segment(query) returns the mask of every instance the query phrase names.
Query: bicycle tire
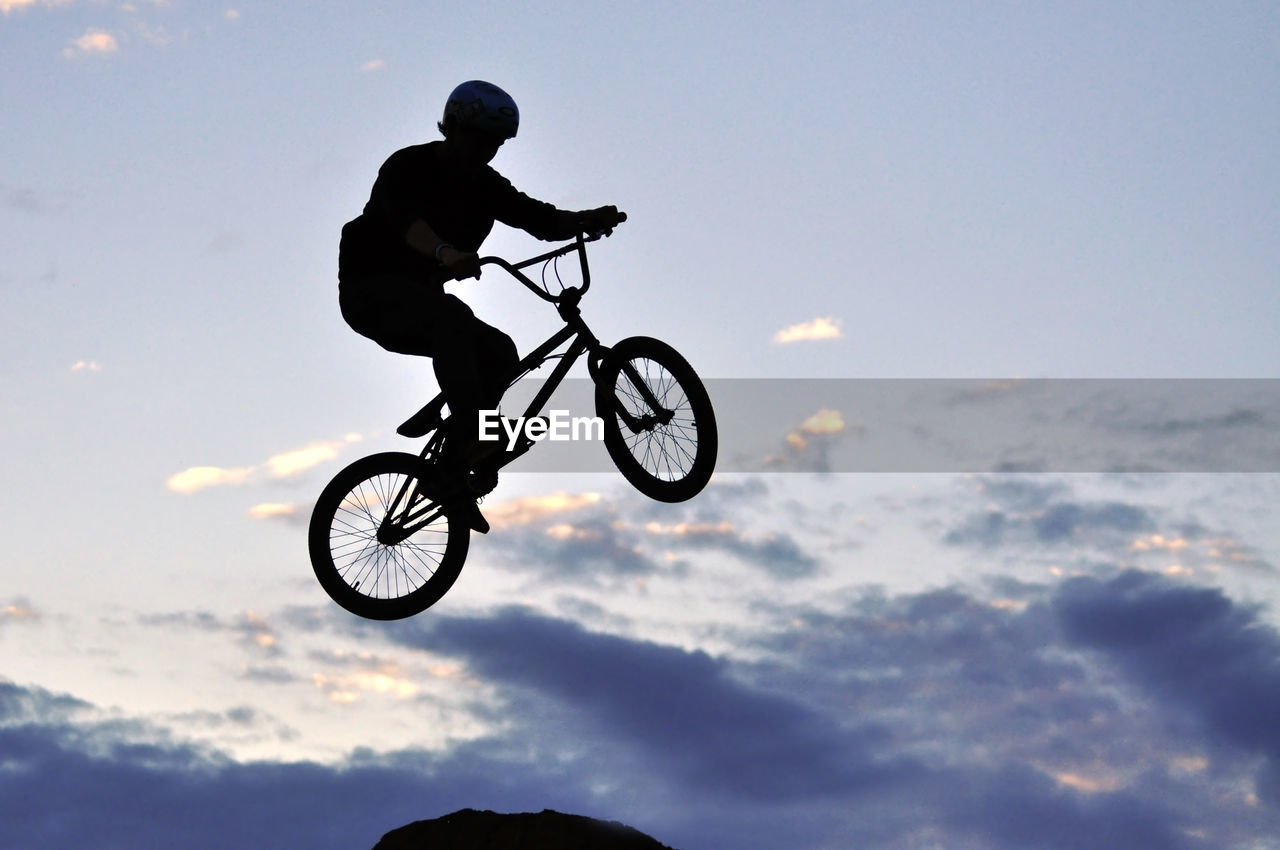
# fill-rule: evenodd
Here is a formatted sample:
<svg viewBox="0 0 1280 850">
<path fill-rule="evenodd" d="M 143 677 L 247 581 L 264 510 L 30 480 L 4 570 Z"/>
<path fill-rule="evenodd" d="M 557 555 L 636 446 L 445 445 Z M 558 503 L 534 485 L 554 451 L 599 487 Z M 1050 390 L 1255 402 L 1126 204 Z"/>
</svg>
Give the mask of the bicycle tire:
<svg viewBox="0 0 1280 850">
<path fill-rule="evenodd" d="M 635 487 L 649 497 L 662 502 L 680 502 L 690 499 L 706 486 L 714 470 L 718 446 L 718 434 L 713 408 L 703 383 L 685 359 L 666 343 L 647 337 L 629 337 L 611 348 L 596 371 L 595 399 L 597 415 L 604 420 L 604 446 L 621 473 Z M 668 422 L 647 421 L 643 418 L 653 412 L 635 381 L 640 379 L 660 405 L 673 413 Z"/>
<path fill-rule="evenodd" d="M 372 620 L 392 620 L 413 616 L 434 604 L 455 584 L 469 549 L 470 528 L 437 510 L 427 513 L 424 523 L 401 540 L 379 540 L 379 533 L 393 504 L 403 505 L 417 489 L 425 465 L 418 456 L 399 452 L 385 452 L 359 459 L 338 473 L 321 493 L 312 512 L 308 536 L 309 553 L 315 575 L 332 600 L 351 613 Z M 424 499 L 418 505 L 433 505 Z"/>
</svg>

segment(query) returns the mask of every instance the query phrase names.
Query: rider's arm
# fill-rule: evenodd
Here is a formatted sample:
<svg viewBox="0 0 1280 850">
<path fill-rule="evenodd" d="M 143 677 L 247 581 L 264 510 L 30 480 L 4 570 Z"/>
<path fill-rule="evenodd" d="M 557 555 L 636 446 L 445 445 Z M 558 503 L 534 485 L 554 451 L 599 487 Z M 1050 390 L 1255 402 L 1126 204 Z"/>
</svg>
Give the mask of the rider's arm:
<svg viewBox="0 0 1280 850">
<path fill-rule="evenodd" d="M 617 209 L 613 207 L 603 207 L 595 210 L 577 211 L 561 210 L 548 203 L 536 200 L 514 188 L 511 183 L 495 172 L 491 172 L 492 181 L 490 188 L 497 220 L 505 224 L 522 229 L 541 240 L 556 241 L 572 238 L 584 231 L 612 227 L 617 224 Z"/>
<path fill-rule="evenodd" d="M 478 259 L 474 253 L 458 250 L 441 238 L 424 219 L 418 218 L 410 224 L 405 235 L 405 243 L 418 252 L 431 257 L 459 278 L 480 277 L 480 269 Z"/>
</svg>

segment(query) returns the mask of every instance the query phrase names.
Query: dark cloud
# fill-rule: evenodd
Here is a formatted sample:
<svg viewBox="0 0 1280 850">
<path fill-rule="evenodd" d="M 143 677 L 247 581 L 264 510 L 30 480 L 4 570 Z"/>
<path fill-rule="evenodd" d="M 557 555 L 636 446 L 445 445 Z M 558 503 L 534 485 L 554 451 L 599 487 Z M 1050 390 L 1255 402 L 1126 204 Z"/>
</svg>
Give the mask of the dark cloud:
<svg viewBox="0 0 1280 850">
<path fill-rule="evenodd" d="M 581 717 L 581 722 L 672 768 L 704 793 L 722 792 L 747 799 L 787 800 L 834 794 L 865 786 L 895 781 L 913 769 L 908 762 L 880 758 L 875 746 L 880 731 L 862 726 L 847 728 L 782 695 L 747 685 L 734 678 L 726 661 L 695 651 L 587 631 L 567 621 L 540 616 L 521 609 L 508 609 L 493 617 L 433 619 L 426 628 L 408 627 L 396 633 L 406 644 L 462 656 L 474 670 L 494 681 L 533 691 Z"/>
<path fill-rule="evenodd" d="M 1260 620 L 1258 609 L 1233 603 L 1221 590 L 1172 584 L 1151 574 L 1129 571 L 1110 580 L 1082 578 L 1065 583 L 1053 604 L 1068 641 L 1098 652 L 1117 665 L 1134 682 L 1149 690 L 1166 705 L 1189 713 L 1215 739 L 1268 759 L 1273 773 L 1280 760 L 1280 635 Z M 1280 805 L 1280 795 L 1271 800 Z"/>
<path fill-rule="evenodd" d="M 0 679 L 0 723 L 28 723 L 36 721 L 48 722 L 61 721 L 92 706 L 88 703 L 68 695 L 54 694 L 43 689 L 22 687 Z"/>
<path fill-rule="evenodd" d="M 979 839 L 982 847 L 1033 848 L 1040 850 L 1113 850 L 1117 848 L 1147 848 L 1165 850 L 1205 846 L 1186 835 L 1182 816 L 1161 801 L 1145 799 L 1130 793 L 1084 795 L 1068 792 L 1040 772 L 1019 767 L 1011 767 L 1002 771 L 963 773 L 954 776 L 955 786 L 943 806 L 948 835 L 968 835 Z"/>
<path fill-rule="evenodd" d="M 1079 502 L 1075 501 L 1027 502 L 1028 497 L 1037 498 L 1035 492 L 1014 492 L 1002 494 L 1022 500 L 1019 507 L 995 507 L 972 515 L 945 535 L 944 541 L 950 544 L 992 547 L 1008 543 L 1058 544 L 1083 542 L 1096 543 L 1112 543 L 1155 530 L 1157 526 L 1153 516 L 1146 508 L 1121 502 Z"/>
<path fill-rule="evenodd" d="M 1080 505 L 1076 504 L 1056 504 L 1031 517 L 1029 523 L 1037 540 L 1050 543 L 1074 540 L 1083 535 L 1101 532 L 1117 532 L 1123 535 L 1131 535 L 1152 530 L 1157 526 L 1145 509 L 1123 503 L 1110 502 L 1101 504 Z"/>
<path fill-rule="evenodd" d="M 522 810 L 589 808 L 590 793 L 572 778 L 513 760 L 508 752 L 462 747 L 443 757 L 409 751 L 390 758 L 359 753 L 346 763 L 330 766 L 311 763 L 237 763 L 208 750 L 172 742 L 163 730 L 138 725 L 129 741 L 107 727 L 73 723 L 52 716 L 33 721 L 28 708 L 82 711 L 89 707 L 79 700 L 0 682 L 0 846 L 55 850 L 87 843 L 97 847 L 173 847 L 214 850 L 262 846 L 325 848 L 340 850 L 372 846 L 381 834 L 398 825 L 469 806 Z"/>
<path fill-rule="evenodd" d="M 1011 510 L 1024 511 L 1041 510 L 1053 501 L 1069 495 L 1069 488 L 1060 481 L 1024 475 L 1012 476 L 985 476 L 977 480 L 980 493 Z"/>
</svg>

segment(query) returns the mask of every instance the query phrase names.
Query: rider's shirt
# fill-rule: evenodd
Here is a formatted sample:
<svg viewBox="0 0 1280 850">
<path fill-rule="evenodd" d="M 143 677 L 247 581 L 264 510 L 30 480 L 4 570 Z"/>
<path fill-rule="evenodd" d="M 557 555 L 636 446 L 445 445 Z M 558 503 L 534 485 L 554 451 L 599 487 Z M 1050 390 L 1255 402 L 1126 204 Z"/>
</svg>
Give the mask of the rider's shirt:
<svg viewBox="0 0 1280 850">
<path fill-rule="evenodd" d="M 410 226 L 417 219 L 425 220 L 442 239 L 462 251 L 476 252 L 496 221 L 524 230 L 543 240 L 569 239 L 579 231 L 576 215 L 525 195 L 487 164 L 467 171 L 452 167 L 440 157 L 442 142 L 433 142 L 397 150 L 383 165 L 362 214 L 343 227 L 338 268 L 340 281 L 376 274 L 393 273 L 428 282 L 442 283 L 447 277 L 434 259 L 411 248 L 404 239 Z"/>
</svg>

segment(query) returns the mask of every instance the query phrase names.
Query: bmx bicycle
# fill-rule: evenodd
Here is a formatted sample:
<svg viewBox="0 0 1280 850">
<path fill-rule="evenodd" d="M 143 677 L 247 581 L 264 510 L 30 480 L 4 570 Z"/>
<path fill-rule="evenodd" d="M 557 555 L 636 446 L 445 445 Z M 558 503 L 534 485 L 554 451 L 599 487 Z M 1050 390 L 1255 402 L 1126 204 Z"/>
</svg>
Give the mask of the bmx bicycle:
<svg viewBox="0 0 1280 850">
<path fill-rule="evenodd" d="M 470 546 L 470 525 L 453 508 L 460 497 L 475 499 L 496 487 L 498 470 L 529 450 L 534 442 L 527 436 L 480 461 L 460 482 L 443 471 L 441 461 L 448 431 L 444 396 L 440 393 L 396 430 L 405 437 L 429 437 L 420 453 L 384 452 L 361 458 L 340 471 L 320 494 L 310 517 L 308 548 L 314 572 L 324 590 L 339 606 L 365 619 L 390 620 L 414 616 L 439 601 L 458 578 Z M 557 311 L 566 325 L 520 361 L 507 383 L 508 388 L 551 360 L 560 361 L 522 414 L 525 421 L 537 416 L 575 363 L 585 355 L 594 390 L 595 411 L 604 424 L 604 447 L 626 480 L 647 496 L 666 503 L 690 500 L 708 484 L 716 462 L 718 439 L 713 407 L 701 380 L 682 355 L 660 340 L 636 335 L 607 348 L 589 331 L 578 306 L 591 285 L 586 246 L 612 231 L 578 235 L 572 243 L 512 265 L 500 257 L 482 257 L 481 265 L 498 265 Z M 576 252 L 580 260 L 581 284 L 565 287 L 556 261 Z M 536 283 L 522 269 L 542 264 L 542 283 Z M 559 289 L 553 292 L 549 271 Z"/>
</svg>

